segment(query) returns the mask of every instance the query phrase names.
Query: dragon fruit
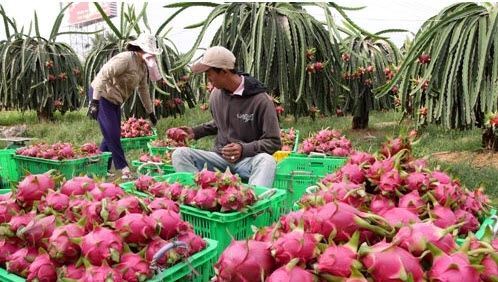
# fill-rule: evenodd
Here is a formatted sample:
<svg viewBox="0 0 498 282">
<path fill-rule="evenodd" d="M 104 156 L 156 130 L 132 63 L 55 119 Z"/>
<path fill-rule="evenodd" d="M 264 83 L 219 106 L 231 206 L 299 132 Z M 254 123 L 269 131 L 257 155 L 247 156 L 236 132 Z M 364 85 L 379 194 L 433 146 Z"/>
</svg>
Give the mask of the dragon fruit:
<svg viewBox="0 0 498 282">
<path fill-rule="evenodd" d="M 16 194 L 16 198 L 20 205 L 24 207 L 28 208 L 32 206 L 34 201 L 38 201 L 42 199 L 42 197 L 46 195 L 50 189 L 55 190 L 55 182 L 52 178 L 49 172 L 45 173 L 39 174 L 29 174 L 25 176 L 25 178 L 18 183 L 18 188 Z"/>
<path fill-rule="evenodd" d="M 178 204 L 169 198 L 161 197 L 155 197 L 149 204 L 148 202 L 148 207 L 153 211 L 159 209 L 169 209 L 173 211 L 174 212 L 180 212 L 180 210 Z"/>
<path fill-rule="evenodd" d="M 362 244 L 359 249 L 359 258 L 369 273 L 375 281 L 409 281 L 420 282 L 425 281 L 424 276 L 424 272 L 420 263 L 420 259 L 416 257 L 406 250 L 392 243 L 382 241 L 370 246 L 365 243 Z"/>
<path fill-rule="evenodd" d="M 87 266 L 83 280 L 84 281 L 105 281 L 120 282 L 124 282 L 124 281 L 121 274 L 115 269 L 107 265 L 103 265 L 99 266 L 92 265 L 88 267 Z"/>
<path fill-rule="evenodd" d="M 355 232 L 350 240 L 346 244 L 340 245 L 332 244 L 327 246 L 327 247 L 318 257 L 316 263 L 312 266 L 321 276 L 325 275 L 329 275 L 346 278 L 351 276 L 352 272 L 351 269 L 354 268 L 360 269 L 362 265 L 358 260 L 357 253 L 360 232 Z"/>
<path fill-rule="evenodd" d="M 48 194 L 45 196 L 44 201 L 40 201 L 42 202 L 38 205 L 38 209 L 41 213 L 42 212 L 50 213 L 50 210 L 52 210 L 63 214 L 69 205 L 69 196 L 60 192 L 51 190 L 49 190 Z"/>
<path fill-rule="evenodd" d="M 21 228 L 25 226 L 32 220 L 36 217 L 36 212 L 32 212 L 24 213 L 24 210 L 20 213 L 12 216 L 8 223 L 4 223 L 0 225 L 0 236 L 13 237 L 15 236 L 19 228 Z"/>
<path fill-rule="evenodd" d="M 172 238 L 177 235 L 187 231 L 191 228 L 187 222 L 183 221 L 179 213 L 175 212 L 171 210 L 163 209 L 159 209 L 153 211 L 149 216 L 160 224 L 160 231 L 159 236 L 165 240 L 168 240 Z"/>
<path fill-rule="evenodd" d="M 218 181 L 218 174 L 221 172 L 217 172 L 206 169 L 208 168 L 203 168 L 203 169 L 199 171 L 194 173 L 194 178 L 193 178 L 196 185 L 203 189 L 205 188 L 212 187 L 216 186 L 216 185 Z"/>
<path fill-rule="evenodd" d="M 73 242 L 75 238 L 80 238 L 85 235 L 85 231 L 83 227 L 76 223 L 70 223 L 65 225 L 57 226 L 54 230 L 48 241 L 48 251 L 51 258 L 61 263 L 75 261 L 80 257 L 81 251 L 80 247 L 77 243 Z"/>
<path fill-rule="evenodd" d="M 146 175 L 140 175 L 137 180 L 134 181 L 134 186 L 138 192 L 139 191 L 144 192 L 149 190 L 149 187 L 156 182 L 152 176 Z"/>
<path fill-rule="evenodd" d="M 233 240 L 222 253 L 214 266 L 215 273 L 215 277 L 213 281 L 218 282 L 231 281 L 235 282 L 252 281 L 260 281 L 265 278 L 276 269 L 276 263 L 269 250 L 269 244 L 264 242 L 249 239 L 247 240 Z"/>
<path fill-rule="evenodd" d="M 457 223 L 457 219 L 455 213 L 450 207 L 442 206 L 438 204 L 436 204 L 432 209 L 428 211 L 430 217 L 435 225 L 443 229 L 451 226 Z"/>
<path fill-rule="evenodd" d="M 40 253 L 29 266 L 26 281 L 56 281 L 57 279 L 56 268 L 60 266 L 51 261 L 48 253 Z"/>
<path fill-rule="evenodd" d="M 86 257 L 91 264 L 99 266 L 105 262 L 109 264 L 113 262 L 119 262 L 123 249 L 123 242 L 119 233 L 106 227 L 96 226 L 93 231 L 90 232 L 83 236 L 80 245 L 83 257 Z"/>
<path fill-rule="evenodd" d="M 471 213 L 465 210 L 459 209 L 458 208 L 455 212 L 455 217 L 457 218 L 457 222 L 460 222 L 464 224 L 459 228 L 458 233 L 459 234 L 465 235 L 471 232 L 476 233 L 479 228 L 480 224 L 477 218 Z"/>
<path fill-rule="evenodd" d="M 18 275 L 22 277 L 27 277 L 29 265 L 33 262 L 38 255 L 38 251 L 36 247 L 31 246 L 27 246 L 19 249 L 7 257 L 6 265 L 6 269 L 10 272 Z"/>
<path fill-rule="evenodd" d="M 91 195 L 93 196 L 94 200 L 99 201 L 103 199 L 104 198 L 109 198 L 113 200 L 116 199 L 116 200 L 124 196 L 124 192 L 117 183 L 102 182 L 95 185 L 95 188 L 90 191 Z"/>
<path fill-rule="evenodd" d="M 165 240 L 159 237 L 157 237 L 150 241 L 146 249 L 145 255 L 145 259 L 150 262 L 152 262 L 155 256 L 161 248 L 170 242 L 169 240 Z M 177 248 L 173 248 L 168 250 L 165 254 L 156 261 L 157 265 L 164 267 L 168 267 L 177 263 L 182 257 L 178 252 Z"/>
<path fill-rule="evenodd" d="M 61 278 L 72 279 L 79 281 L 83 279 L 86 270 L 84 265 L 80 265 L 76 262 L 73 263 L 65 264 L 60 267 L 56 269 L 57 277 Z"/>
<path fill-rule="evenodd" d="M 188 247 L 187 249 L 179 248 L 178 251 L 181 255 L 188 257 L 204 249 L 206 249 L 205 248 L 207 244 L 205 240 L 200 236 L 194 233 L 193 231 L 189 230 L 189 231 L 181 233 L 176 237 L 177 241 L 185 242 L 186 243 Z"/>
<path fill-rule="evenodd" d="M 148 262 L 143 258 L 140 255 L 130 252 L 122 255 L 120 263 L 115 265 L 114 267 L 118 273 L 121 273 L 124 280 L 130 282 L 134 282 L 145 281 L 150 278 L 152 274 L 150 268 L 149 262 Z"/>
<path fill-rule="evenodd" d="M 219 198 L 219 203 L 221 206 L 220 212 L 232 211 L 243 211 L 246 207 L 245 203 L 244 202 L 244 197 L 240 190 L 236 187 L 231 187 L 227 188 Z"/>
<path fill-rule="evenodd" d="M 410 192 L 399 197 L 398 202 L 398 207 L 403 208 L 405 208 L 409 210 L 415 214 L 422 214 L 426 206 L 424 201 L 420 195 L 418 190 L 414 190 Z"/>
<path fill-rule="evenodd" d="M 278 282 L 282 281 L 291 282 L 314 282 L 316 278 L 314 274 L 298 265 L 296 265 L 299 260 L 300 259 L 296 258 L 289 262 L 289 263 L 278 268 L 267 277 L 266 282 Z"/>
<path fill-rule="evenodd" d="M 192 204 L 197 207 L 204 210 L 212 211 L 216 211 L 220 209 L 220 207 L 218 203 L 218 193 L 216 188 L 210 187 L 212 188 L 206 188 L 198 190 L 198 191 L 192 201 L 193 201 Z"/>
<path fill-rule="evenodd" d="M 7 262 L 9 256 L 17 251 L 23 247 L 24 243 L 22 240 L 16 237 L 12 237 L 12 238 L 5 239 L 1 238 L 0 241 L 0 267 L 4 267 L 6 262 Z"/>
<path fill-rule="evenodd" d="M 156 234 L 156 229 L 157 223 L 155 219 L 147 215 L 140 213 L 128 213 L 122 217 L 117 220 L 114 224 L 115 231 L 122 235 L 123 240 L 131 246 L 143 246 L 149 239 L 153 238 Z"/>
<path fill-rule="evenodd" d="M 144 212 L 144 208 L 147 209 L 145 205 L 142 200 L 135 196 L 130 194 L 128 194 L 118 199 L 120 200 L 115 201 L 115 206 L 114 208 L 120 213 L 118 214 L 129 213 L 140 213 Z"/>
<path fill-rule="evenodd" d="M 69 196 L 74 195 L 83 195 L 87 192 L 92 191 L 95 187 L 95 183 L 94 179 L 90 178 L 91 177 L 84 175 L 86 176 L 76 176 L 67 180 L 61 185 L 60 192 L 64 194 Z"/>
<path fill-rule="evenodd" d="M 446 253 L 453 253 L 458 247 L 456 244 L 455 239 L 450 232 L 457 227 L 456 225 L 445 229 L 438 227 L 432 222 L 428 221 L 429 222 L 417 222 L 400 228 L 393 238 L 393 242 L 399 243 L 399 246 L 404 248 L 416 256 L 421 255 L 424 251 L 428 249 L 428 242 L 436 246 Z"/>
<path fill-rule="evenodd" d="M 415 190 L 419 191 L 423 191 L 427 190 L 431 183 L 430 176 L 425 172 L 419 171 L 409 172 L 408 174 L 403 180 L 403 186 L 407 188 L 410 192 Z"/>
<path fill-rule="evenodd" d="M 55 228 L 55 215 L 51 215 L 47 216 L 43 215 L 39 215 L 31 220 L 25 227 L 18 229 L 17 236 L 21 238 L 30 245 L 33 246 L 43 247 L 46 248 L 48 239 L 52 234 Z"/>
<path fill-rule="evenodd" d="M 272 243 L 270 248 L 272 256 L 274 257 L 277 264 L 286 264 L 295 258 L 298 258 L 298 264 L 305 265 L 307 261 L 316 258 L 321 251 L 317 248 L 317 243 L 319 243 L 323 237 L 323 235 L 304 232 L 302 221 L 299 226 L 291 231 L 283 234 Z"/>
<path fill-rule="evenodd" d="M 476 266 L 471 265 L 467 254 L 459 251 L 450 253 L 444 252 L 436 247 L 430 246 L 434 257 L 431 269 L 427 273 L 428 280 L 433 281 L 457 281 L 476 282 L 480 281 L 480 276 Z"/>
</svg>

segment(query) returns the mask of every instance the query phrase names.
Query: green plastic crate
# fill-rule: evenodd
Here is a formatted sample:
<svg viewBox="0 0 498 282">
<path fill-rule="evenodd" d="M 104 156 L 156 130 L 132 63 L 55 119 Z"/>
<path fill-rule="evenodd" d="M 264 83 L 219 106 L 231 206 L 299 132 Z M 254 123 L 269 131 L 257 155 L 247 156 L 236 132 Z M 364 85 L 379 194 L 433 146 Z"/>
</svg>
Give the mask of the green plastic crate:
<svg viewBox="0 0 498 282">
<path fill-rule="evenodd" d="M 490 216 L 487 217 L 481 222 L 480 227 L 476 233 L 474 235 L 478 240 L 482 239 L 486 230 L 486 228 L 491 228 L 491 229 L 495 235 L 498 231 L 498 221 L 497 210 L 495 209 L 491 209 L 490 212 Z M 457 238 L 457 244 L 460 245 L 465 241 L 465 238 Z"/>
<path fill-rule="evenodd" d="M 151 156 L 155 156 L 157 155 L 161 156 L 165 154 L 165 153 L 169 151 L 172 151 L 176 148 L 168 147 L 162 147 L 152 146 L 152 142 L 148 142 L 147 145 L 147 147 Z"/>
<path fill-rule="evenodd" d="M 262 198 L 246 212 L 211 212 L 194 207 L 185 205 L 180 205 L 180 213 L 183 220 L 188 222 L 193 226 L 195 233 L 203 237 L 213 239 L 218 241 L 218 254 L 221 254 L 226 247 L 231 243 L 232 239 L 241 240 L 248 238 L 254 233 L 252 226 L 258 227 L 269 226 L 278 221 L 281 215 L 281 207 L 287 197 L 285 190 L 265 188 L 266 187 L 253 186 L 255 193 Z M 153 177 L 157 181 L 167 181 L 171 183 L 176 181 L 185 185 L 194 184 L 193 173 L 174 173 L 168 175 Z M 121 183 L 120 186 L 123 190 L 134 193 L 137 195 L 146 195 L 139 192 L 134 192 L 134 182 Z"/>
<path fill-rule="evenodd" d="M 297 151 L 299 143 L 299 130 L 295 129 L 294 129 L 296 133 L 295 142 L 292 151 L 284 151 L 280 150 L 275 152 L 273 155 L 273 156 L 276 160 L 278 162 L 289 156 L 291 153 L 295 153 Z M 280 130 L 286 132 L 289 130 L 287 129 L 282 129 Z"/>
<path fill-rule="evenodd" d="M 10 187 L 10 181 L 19 181 L 19 176 L 16 164 L 12 156 L 15 154 L 15 149 L 5 149 L 0 151 L 0 188 L 6 188 Z"/>
<path fill-rule="evenodd" d="M 188 258 L 188 262 L 180 262 L 166 269 L 147 281 L 150 282 L 169 282 L 173 281 L 184 282 L 188 281 L 191 282 L 205 282 L 210 280 L 214 275 L 214 271 L 213 266 L 217 259 L 217 248 L 218 242 L 212 239 L 204 238 L 207 244 L 205 249 L 195 254 Z M 4 269 L 0 267 L 0 281 L 5 282 L 25 282 L 24 278 L 8 272 Z M 192 267 L 198 275 L 197 277 L 193 271 Z"/>
<path fill-rule="evenodd" d="M 287 191 L 287 199 L 282 207 L 282 213 L 287 213 L 292 210 L 295 202 L 300 200 L 306 189 L 311 186 L 316 185 L 319 180 L 328 174 L 332 173 L 344 165 L 347 159 L 345 158 L 335 158 L 329 157 L 325 158 L 311 157 L 298 157 L 292 155 L 278 162 L 273 187 Z"/>
<path fill-rule="evenodd" d="M 174 173 L 175 171 L 173 165 L 169 164 L 162 163 L 148 162 L 142 162 L 135 160 L 133 161 L 132 162 L 132 166 L 136 168 L 138 174 L 143 175 L 157 176 Z"/>
<path fill-rule="evenodd" d="M 67 179 L 83 174 L 90 176 L 88 177 L 101 176 L 105 176 L 107 172 L 107 167 L 108 161 L 111 156 L 111 152 L 104 152 L 100 155 L 83 158 L 59 161 L 33 157 L 23 156 L 14 154 L 13 158 L 16 164 L 21 178 L 25 175 L 24 169 L 30 173 L 35 174 L 44 173 L 52 169 L 58 170 L 60 173 L 64 174 Z"/>
<path fill-rule="evenodd" d="M 120 139 L 122 147 L 124 151 L 128 151 L 134 149 L 139 149 L 146 150 L 147 148 L 147 143 L 157 138 L 157 130 L 153 128 L 153 135 L 130 138 L 122 138 Z"/>
</svg>

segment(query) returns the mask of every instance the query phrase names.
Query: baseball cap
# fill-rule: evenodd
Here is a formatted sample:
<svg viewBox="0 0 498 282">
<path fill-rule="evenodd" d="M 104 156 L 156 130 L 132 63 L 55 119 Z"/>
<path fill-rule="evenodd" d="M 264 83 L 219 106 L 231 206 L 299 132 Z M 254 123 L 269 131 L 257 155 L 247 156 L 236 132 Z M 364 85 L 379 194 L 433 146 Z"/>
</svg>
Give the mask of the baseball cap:
<svg viewBox="0 0 498 282">
<path fill-rule="evenodd" d="M 163 49 L 157 46 L 157 42 L 155 36 L 145 33 L 143 33 L 139 35 L 139 36 L 136 40 L 128 42 L 128 44 L 140 47 L 144 52 L 154 55 L 158 55 L 162 54 Z"/>
<path fill-rule="evenodd" d="M 207 71 L 210 67 L 214 67 L 222 69 L 228 69 L 230 70 L 235 68 L 235 63 L 236 59 L 233 53 L 229 50 L 224 47 L 220 46 L 215 46 L 207 49 L 202 58 L 201 61 L 191 66 L 191 72 L 198 74 Z"/>
</svg>

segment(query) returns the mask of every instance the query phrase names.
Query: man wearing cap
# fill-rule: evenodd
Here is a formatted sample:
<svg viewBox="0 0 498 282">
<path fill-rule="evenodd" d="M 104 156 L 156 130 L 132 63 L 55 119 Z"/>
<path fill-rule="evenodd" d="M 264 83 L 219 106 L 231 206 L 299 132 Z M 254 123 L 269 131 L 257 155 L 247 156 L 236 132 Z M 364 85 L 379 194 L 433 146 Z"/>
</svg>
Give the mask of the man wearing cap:
<svg viewBox="0 0 498 282">
<path fill-rule="evenodd" d="M 115 171 L 121 171 L 121 177 L 125 180 L 129 179 L 131 175 L 129 168 L 121 143 L 121 106 L 133 93 L 138 86 L 139 97 L 153 125 L 157 125 L 157 119 L 153 111 L 153 106 L 149 92 L 148 77 L 153 81 L 157 81 L 161 79 L 156 59 L 156 56 L 162 54 L 162 49 L 157 46 L 156 38 L 152 34 L 141 33 L 137 39 L 128 43 L 125 51 L 118 54 L 113 57 L 105 64 L 91 83 L 92 99 L 88 113 L 90 117 L 98 121 L 103 137 L 100 147 L 100 151 L 109 151 L 113 154 L 109 161 L 108 170 L 111 168 L 111 162 L 114 162 Z"/>
<path fill-rule="evenodd" d="M 248 184 L 266 187 L 272 187 L 275 175 L 276 161 L 272 154 L 281 148 L 280 129 L 278 120 L 274 105 L 266 91 L 266 87 L 255 78 L 245 73 L 237 72 L 235 66 L 236 58 L 232 52 L 221 46 L 213 46 L 206 51 L 201 61 L 191 67 L 191 71 L 196 74 L 205 73 L 213 88 L 210 95 L 209 108 L 213 120 L 194 127 L 179 127 L 187 132 L 189 139 L 198 139 L 210 135 L 216 135 L 213 149 L 208 151 L 186 147 L 176 148 L 172 155 L 172 162 L 176 172 L 197 172 L 205 167 L 210 170 L 216 170 L 225 171 L 228 167 L 232 173 L 236 173 L 242 178 L 248 181 Z"/>
</svg>

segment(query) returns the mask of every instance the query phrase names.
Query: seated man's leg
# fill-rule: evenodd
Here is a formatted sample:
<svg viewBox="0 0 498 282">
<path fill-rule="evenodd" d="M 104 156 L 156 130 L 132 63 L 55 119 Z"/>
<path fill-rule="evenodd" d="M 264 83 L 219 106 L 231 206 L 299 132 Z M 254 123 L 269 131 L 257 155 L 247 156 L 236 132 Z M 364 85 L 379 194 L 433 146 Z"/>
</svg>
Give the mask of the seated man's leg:
<svg viewBox="0 0 498 282">
<path fill-rule="evenodd" d="M 249 178 L 248 184 L 252 185 L 265 187 L 270 188 L 273 186 L 276 170 L 276 162 L 275 158 L 271 155 L 264 153 L 262 153 L 250 158 L 247 158 L 236 164 L 236 171 L 233 173 L 237 173 L 243 178 Z"/>
<path fill-rule="evenodd" d="M 214 170 L 214 168 L 226 168 L 229 164 L 221 156 L 214 152 L 186 147 L 179 147 L 174 150 L 172 157 L 172 163 L 176 172 L 191 172 L 195 173 L 201 170 L 205 167 L 209 170 Z M 220 170 L 224 171 L 223 169 Z"/>
</svg>

